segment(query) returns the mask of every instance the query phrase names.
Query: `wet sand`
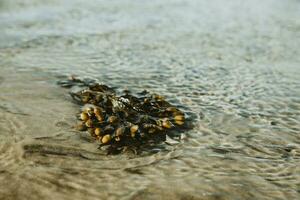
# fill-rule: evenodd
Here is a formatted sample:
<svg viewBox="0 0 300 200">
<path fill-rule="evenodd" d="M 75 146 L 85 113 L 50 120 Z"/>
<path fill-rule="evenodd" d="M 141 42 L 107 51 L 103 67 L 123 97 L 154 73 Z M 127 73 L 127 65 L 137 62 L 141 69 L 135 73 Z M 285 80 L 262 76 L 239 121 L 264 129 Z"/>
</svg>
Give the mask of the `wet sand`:
<svg viewBox="0 0 300 200">
<path fill-rule="evenodd" d="M 299 69 L 300 59 L 300 2 L 295 0 L 282 1 L 272 0 L 246 2 L 237 0 L 226 2 L 220 0 L 206 1 L 108 1 L 44 1 L 7 1 L 0 1 L 0 199 L 198 199 L 297 199 L 300 195 L 300 73 Z M 144 89 L 165 95 L 168 100 L 177 105 L 194 118 L 194 129 L 183 132 L 185 138 L 175 145 L 162 144 L 139 155 L 125 154 L 107 156 L 87 134 L 75 131 L 73 127 L 79 107 L 71 101 L 67 90 L 59 87 L 56 83 L 62 76 L 71 74 L 95 78 L 104 83 L 122 89 L 129 89 L 136 93 Z"/>
</svg>

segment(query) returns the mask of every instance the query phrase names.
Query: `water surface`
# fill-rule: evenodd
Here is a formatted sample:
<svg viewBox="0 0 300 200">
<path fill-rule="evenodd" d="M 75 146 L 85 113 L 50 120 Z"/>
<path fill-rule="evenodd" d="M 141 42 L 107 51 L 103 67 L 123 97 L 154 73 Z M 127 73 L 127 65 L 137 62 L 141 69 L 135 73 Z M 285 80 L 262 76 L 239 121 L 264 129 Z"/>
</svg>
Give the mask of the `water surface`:
<svg viewBox="0 0 300 200">
<path fill-rule="evenodd" d="M 49 0 L 45 1 L 31 0 L 1 0 L 0 6 L 0 199 L 198 199 L 297 199 L 300 195 L 300 50 L 300 2 L 296 0 L 261 0 L 243 1 L 199 0 L 109 1 Z M 185 137 L 176 145 L 162 144 L 152 151 L 137 155 L 124 154 L 113 156 L 107 156 L 97 149 L 98 144 L 85 135 L 74 130 L 78 106 L 72 103 L 67 90 L 57 87 L 56 82 L 61 76 L 70 74 L 91 77 L 112 86 L 137 92 L 144 89 L 165 95 L 168 101 L 180 106 L 194 118 L 194 129 L 182 133 Z"/>
</svg>

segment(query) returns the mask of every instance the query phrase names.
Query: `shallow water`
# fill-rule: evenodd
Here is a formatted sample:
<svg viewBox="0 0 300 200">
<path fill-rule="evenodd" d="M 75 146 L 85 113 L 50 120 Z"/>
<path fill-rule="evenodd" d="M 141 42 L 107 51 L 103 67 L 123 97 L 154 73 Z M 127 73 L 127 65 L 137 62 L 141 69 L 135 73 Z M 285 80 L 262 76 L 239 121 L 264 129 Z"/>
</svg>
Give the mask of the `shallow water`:
<svg viewBox="0 0 300 200">
<path fill-rule="evenodd" d="M 241 0 L 223 1 L 219 0 L 201 1 L 137 1 L 108 1 L 50 0 L 41 2 L 37 0 L 1 0 L 0 6 L 0 199 L 297 199 L 300 195 L 300 47 L 300 2 L 296 0 L 254 0 L 245 2 Z M 97 148 L 98 144 L 82 133 L 76 132 L 72 127 L 76 122 L 77 105 L 72 103 L 67 91 L 56 85 L 61 76 L 72 74 L 96 78 L 108 85 L 137 92 L 145 89 L 165 95 L 168 100 L 180 106 L 194 118 L 194 129 L 182 133 L 185 137 L 176 145 L 162 144 L 152 151 L 137 155 L 126 154 L 107 156 Z"/>
</svg>

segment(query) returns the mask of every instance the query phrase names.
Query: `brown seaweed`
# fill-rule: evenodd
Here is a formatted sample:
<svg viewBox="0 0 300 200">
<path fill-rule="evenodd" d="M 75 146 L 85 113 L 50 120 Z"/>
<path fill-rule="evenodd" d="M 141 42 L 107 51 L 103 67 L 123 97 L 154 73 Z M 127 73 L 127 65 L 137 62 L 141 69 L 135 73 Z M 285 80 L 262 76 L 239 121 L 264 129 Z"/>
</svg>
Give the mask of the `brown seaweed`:
<svg viewBox="0 0 300 200">
<path fill-rule="evenodd" d="M 130 93 L 127 89 L 121 95 L 117 95 L 114 89 L 106 85 L 98 83 L 91 79 L 78 79 L 73 76 L 67 80 L 57 82 L 63 87 L 70 88 L 75 85 L 84 88 L 78 91 L 71 91 L 70 95 L 78 104 L 82 105 L 82 109 L 78 116 L 80 123 L 76 126 L 78 131 L 86 131 L 96 140 L 100 142 L 100 147 L 107 146 L 110 153 L 116 153 L 129 148 L 136 149 L 143 145 L 159 143 L 165 141 L 167 133 L 179 132 L 187 127 L 186 124 L 185 113 L 167 101 L 162 95 L 152 94 L 146 91 L 142 91 L 135 96 Z"/>
</svg>

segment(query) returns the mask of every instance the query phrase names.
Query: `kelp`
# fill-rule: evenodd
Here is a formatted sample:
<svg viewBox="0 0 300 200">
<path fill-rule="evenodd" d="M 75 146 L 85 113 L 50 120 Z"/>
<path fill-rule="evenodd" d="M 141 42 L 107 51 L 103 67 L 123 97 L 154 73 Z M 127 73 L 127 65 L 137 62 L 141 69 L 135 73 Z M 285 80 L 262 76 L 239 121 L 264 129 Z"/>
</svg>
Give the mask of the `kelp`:
<svg viewBox="0 0 300 200">
<path fill-rule="evenodd" d="M 135 151 L 144 145 L 155 144 L 165 141 L 167 135 L 173 135 L 180 132 L 188 127 L 186 120 L 185 113 L 181 110 L 167 101 L 163 96 L 156 94 L 152 94 L 145 90 L 133 96 L 127 89 L 122 94 L 118 95 L 114 89 L 104 84 L 97 83 L 94 79 L 79 79 L 73 76 L 66 80 L 59 81 L 58 84 L 66 88 L 70 88 L 74 86 L 80 87 L 80 90 L 74 91 L 70 91 L 70 95 L 76 103 L 82 106 L 81 111 L 78 115 L 80 122 L 76 127 L 78 131 L 86 131 L 96 140 L 100 143 L 100 147 L 104 146 L 108 146 L 108 153 L 117 153 L 131 148 Z"/>
</svg>

